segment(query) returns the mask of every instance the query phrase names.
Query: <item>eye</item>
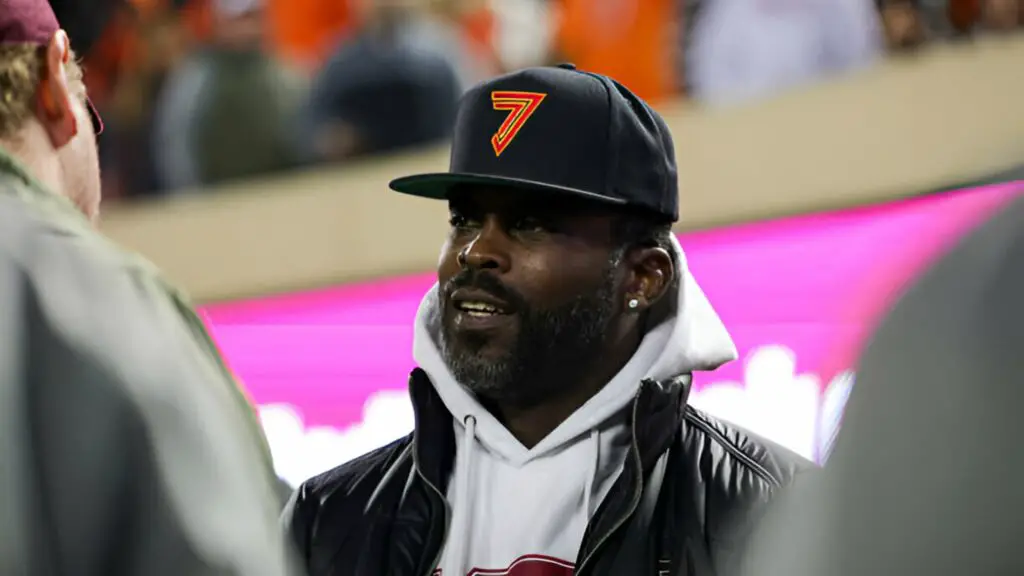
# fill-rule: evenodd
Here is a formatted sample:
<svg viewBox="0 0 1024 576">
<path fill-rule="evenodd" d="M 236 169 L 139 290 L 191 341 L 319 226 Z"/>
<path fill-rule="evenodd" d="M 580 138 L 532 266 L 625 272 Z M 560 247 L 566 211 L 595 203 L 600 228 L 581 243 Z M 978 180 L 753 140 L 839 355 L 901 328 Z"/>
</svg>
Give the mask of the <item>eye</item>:
<svg viewBox="0 0 1024 576">
<path fill-rule="evenodd" d="M 546 222 L 534 217 L 525 217 L 518 220 L 513 227 L 514 230 L 518 232 L 535 233 L 552 232 L 551 226 Z"/>
<path fill-rule="evenodd" d="M 453 229 L 461 231 L 473 228 L 478 227 L 478 223 L 477 223 L 462 215 L 457 213 L 451 213 L 449 220 L 449 224 Z"/>
</svg>

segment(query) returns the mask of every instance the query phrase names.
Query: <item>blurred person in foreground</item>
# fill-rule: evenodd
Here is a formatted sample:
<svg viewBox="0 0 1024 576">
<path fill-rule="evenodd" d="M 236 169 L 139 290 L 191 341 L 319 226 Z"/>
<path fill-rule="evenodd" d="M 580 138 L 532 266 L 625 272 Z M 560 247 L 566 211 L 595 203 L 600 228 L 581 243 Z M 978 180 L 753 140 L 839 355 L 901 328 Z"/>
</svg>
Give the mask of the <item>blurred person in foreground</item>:
<svg viewBox="0 0 1024 576">
<path fill-rule="evenodd" d="M 441 252 L 436 285 L 425 295 L 415 320 L 413 354 L 418 365 L 408 381 L 417 421 L 413 434 L 302 484 L 284 516 L 311 575 L 536 574 L 554 575 L 717 574 L 732 562 L 765 501 L 810 463 L 783 448 L 688 406 L 692 371 L 714 369 L 737 356 L 731 338 L 692 275 L 670 225 L 679 217 L 675 153 L 667 124 L 648 105 L 615 81 L 565 65 L 518 71 L 472 88 L 460 103 L 449 172 L 404 177 L 390 183 L 395 191 L 449 202 L 451 228 Z"/>
<path fill-rule="evenodd" d="M 273 57 L 266 47 L 267 23 L 263 0 L 214 0 L 212 8 L 215 21 L 211 39 L 189 54 L 165 81 L 156 106 L 152 140 L 147 143 L 155 160 L 160 187 L 167 190 L 194 188 L 284 171 L 300 165 L 300 155 L 295 125 L 305 88 L 302 81 Z"/>
<path fill-rule="evenodd" d="M 286 547 L 280 533 L 274 480 L 266 445 L 253 412 L 192 309 L 149 265 L 118 250 L 93 228 L 101 202 L 95 130 L 90 120 L 84 85 L 68 39 L 44 0 L 5 0 L 0 15 L 0 545 L 0 574 L 158 575 L 223 574 L 279 576 L 287 573 Z"/>
<path fill-rule="evenodd" d="M 976 230 L 935 265 L 905 295 L 881 325 L 863 356 L 838 440 L 823 472 L 796 484 L 777 499 L 760 530 L 742 576 L 962 576 L 999 576 L 1024 573 L 1021 539 L 1024 534 L 1024 455 L 1019 442 L 1024 429 L 1020 414 L 1024 401 L 1024 232 L 1024 194 Z"/>
<path fill-rule="evenodd" d="M 356 0 L 364 25 L 357 35 L 341 44 L 313 81 L 302 123 L 308 161 L 329 162 L 441 142 L 449 137 L 458 99 L 466 88 L 481 79 L 484 74 L 467 56 L 457 37 L 459 31 L 448 22 L 432 14 L 429 0 Z"/>
</svg>

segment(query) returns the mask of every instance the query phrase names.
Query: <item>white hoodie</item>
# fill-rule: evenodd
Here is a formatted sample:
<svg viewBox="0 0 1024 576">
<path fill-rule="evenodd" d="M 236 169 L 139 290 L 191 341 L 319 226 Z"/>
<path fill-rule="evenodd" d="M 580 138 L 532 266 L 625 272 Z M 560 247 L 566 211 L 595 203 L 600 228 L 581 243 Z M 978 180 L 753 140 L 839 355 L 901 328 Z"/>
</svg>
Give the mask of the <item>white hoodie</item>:
<svg viewBox="0 0 1024 576">
<path fill-rule="evenodd" d="M 695 370 L 709 370 L 736 358 L 737 352 L 727 331 L 687 268 L 685 256 L 675 240 L 680 269 L 678 314 L 647 333 L 633 357 L 607 385 L 533 448 L 527 449 L 450 374 L 430 329 L 430 315 L 436 313 L 437 285 L 423 299 L 416 318 L 413 353 L 418 365 L 427 373 L 454 420 L 457 456 L 447 496 L 452 516 L 440 566 L 440 576 L 463 576 L 472 573 L 498 574 L 531 563 L 546 573 L 571 573 L 588 521 L 621 472 L 630 441 L 626 420 L 627 410 L 645 377 L 660 380 Z"/>
</svg>

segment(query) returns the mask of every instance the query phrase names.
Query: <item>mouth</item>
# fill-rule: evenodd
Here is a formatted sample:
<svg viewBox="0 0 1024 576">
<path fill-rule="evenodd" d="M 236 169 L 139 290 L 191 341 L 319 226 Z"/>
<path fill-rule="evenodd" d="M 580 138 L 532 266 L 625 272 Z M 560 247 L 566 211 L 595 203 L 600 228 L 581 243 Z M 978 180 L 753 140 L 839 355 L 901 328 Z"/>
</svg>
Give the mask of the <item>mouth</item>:
<svg viewBox="0 0 1024 576">
<path fill-rule="evenodd" d="M 492 328 L 504 323 L 514 314 L 511 305 L 484 292 L 460 289 L 452 293 L 451 304 L 456 312 L 454 320 L 457 327 L 468 329 L 479 329 Z"/>
</svg>

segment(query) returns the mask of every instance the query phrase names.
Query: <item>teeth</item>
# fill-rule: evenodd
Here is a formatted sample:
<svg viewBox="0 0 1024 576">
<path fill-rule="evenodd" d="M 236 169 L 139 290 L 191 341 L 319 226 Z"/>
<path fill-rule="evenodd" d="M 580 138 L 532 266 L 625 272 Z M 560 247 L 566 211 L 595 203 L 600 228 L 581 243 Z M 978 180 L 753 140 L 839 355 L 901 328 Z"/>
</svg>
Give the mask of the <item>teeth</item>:
<svg viewBox="0 0 1024 576">
<path fill-rule="evenodd" d="M 491 305 L 479 302 L 463 302 L 458 306 L 462 309 L 474 313 L 480 313 L 493 314 L 498 312 L 497 308 Z"/>
</svg>

